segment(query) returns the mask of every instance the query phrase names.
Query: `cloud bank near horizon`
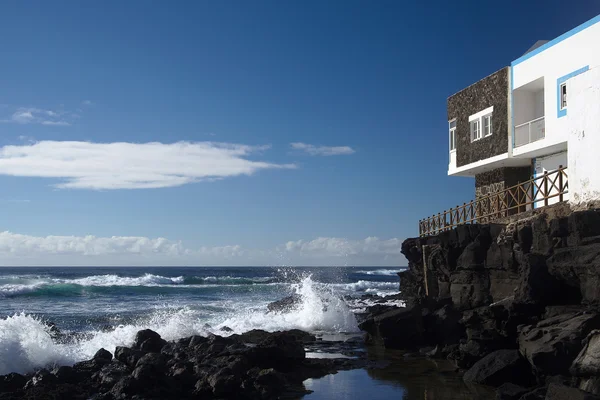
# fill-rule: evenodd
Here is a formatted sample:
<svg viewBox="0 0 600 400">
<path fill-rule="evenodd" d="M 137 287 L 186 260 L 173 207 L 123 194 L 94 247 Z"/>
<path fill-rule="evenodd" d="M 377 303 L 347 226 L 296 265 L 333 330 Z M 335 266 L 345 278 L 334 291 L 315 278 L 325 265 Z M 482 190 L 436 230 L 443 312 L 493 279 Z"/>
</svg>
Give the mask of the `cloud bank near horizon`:
<svg viewBox="0 0 600 400">
<path fill-rule="evenodd" d="M 350 240 L 342 238 L 322 237 L 307 241 L 301 240 L 291 241 L 271 249 L 254 249 L 236 245 L 194 247 L 185 245 L 180 241 L 158 238 L 119 236 L 103 237 L 91 236 L 33 236 L 5 231 L 0 233 L 0 260 L 4 265 L 25 266 L 47 265 L 70 266 L 127 265 L 168 266 L 184 265 L 213 266 L 264 265 L 308 266 L 371 265 L 375 266 L 396 265 L 404 265 L 405 261 L 400 252 L 401 240 L 396 238 L 382 240 L 376 237 L 369 237 L 362 240 Z"/>
</svg>

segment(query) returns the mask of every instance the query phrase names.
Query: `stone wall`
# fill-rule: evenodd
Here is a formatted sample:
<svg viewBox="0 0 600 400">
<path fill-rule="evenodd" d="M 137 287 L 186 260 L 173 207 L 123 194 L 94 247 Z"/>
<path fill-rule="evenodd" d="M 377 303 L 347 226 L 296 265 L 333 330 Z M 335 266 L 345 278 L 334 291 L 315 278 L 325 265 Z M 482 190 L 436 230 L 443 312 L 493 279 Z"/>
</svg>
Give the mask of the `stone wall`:
<svg viewBox="0 0 600 400">
<path fill-rule="evenodd" d="M 508 78 L 509 68 L 506 67 L 449 97 L 447 101 L 448 120 L 456 119 L 457 123 L 456 133 L 457 163 L 458 167 L 508 152 L 508 97 L 509 89 Z M 469 116 L 492 106 L 494 107 L 492 122 L 493 134 L 471 143 Z"/>
<path fill-rule="evenodd" d="M 527 180 L 531 179 L 531 167 L 520 167 L 516 168 L 500 168 L 475 175 L 475 187 L 476 199 L 490 194 L 497 193 L 507 188 L 509 188 Z"/>
</svg>

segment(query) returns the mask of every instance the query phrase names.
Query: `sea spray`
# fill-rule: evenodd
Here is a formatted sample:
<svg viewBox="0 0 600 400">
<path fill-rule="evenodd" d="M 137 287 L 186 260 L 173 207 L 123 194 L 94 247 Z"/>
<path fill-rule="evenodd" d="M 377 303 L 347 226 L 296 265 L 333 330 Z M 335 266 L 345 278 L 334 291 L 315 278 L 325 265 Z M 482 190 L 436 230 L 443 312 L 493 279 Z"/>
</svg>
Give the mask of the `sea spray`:
<svg viewBox="0 0 600 400">
<path fill-rule="evenodd" d="M 236 313 L 223 321 L 219 326 L 222 327 L 226 326 L 230 328 L 236 333 L 241 333 L 253 329 L 260 329 L 271 331 L 290 329 L 300 329 L 313 332 L 354 332 L 358 330 L 356 318 L 334 285 L 319 283 L 312 280 L 312 275 L 304 276 L 298 283 L 291 285 L 292 292 L 299 296 L 300 300 L 299 304 L 286 312 L 278 313 L 266 313 L 266 307 L 250 308 L 245 311 Z"/>
</svg>

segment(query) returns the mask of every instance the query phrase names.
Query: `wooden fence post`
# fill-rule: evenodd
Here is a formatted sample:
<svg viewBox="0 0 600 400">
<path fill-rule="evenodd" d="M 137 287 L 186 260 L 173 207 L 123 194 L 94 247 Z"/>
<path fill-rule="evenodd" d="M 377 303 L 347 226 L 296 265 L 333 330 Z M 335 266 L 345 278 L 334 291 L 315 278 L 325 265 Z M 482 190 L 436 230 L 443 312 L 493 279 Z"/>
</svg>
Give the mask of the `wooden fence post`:
<svg viewBox="0 0 600 400">
<path fill-rule="evenodd" d="M 548 188 L 548 173 L 546 170 L 544 173 L 544 205 L 547 206 L 548 204 L 548 195 L 549 197 Z"/>
<path fill-rule="evenodd" d="M 563 166 L 561 165 L 559 165 L 559 171 L 558 169 L 559 179 L 559 201 L 562 202 L 563 202 L 563 195 L 564 191 L 563 182 L 563 169 L 562 171 Z"/>
</svg>

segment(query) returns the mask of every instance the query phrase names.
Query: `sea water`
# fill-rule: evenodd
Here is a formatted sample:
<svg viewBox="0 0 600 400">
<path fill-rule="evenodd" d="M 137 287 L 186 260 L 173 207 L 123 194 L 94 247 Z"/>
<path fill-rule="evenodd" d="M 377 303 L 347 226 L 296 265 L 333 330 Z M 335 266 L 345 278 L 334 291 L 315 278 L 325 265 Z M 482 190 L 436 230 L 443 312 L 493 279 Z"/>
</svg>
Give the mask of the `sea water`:
<svg viewBox="0 0 600 400">
<path fill-rule="evenodd" d="M 131 345 L 138 330 L 149 328 L 156 331 L 165 339 L 172 340 L 196 334 L 205 335 L 212 333 L 224 335 L 258 329 L 273 331 L 297 328 L 325 336 L 358 333 L 355 313 L 362 311 L 370 303 L 358 299 L 365 294 L 384 296 L 398 292 L 398 269 L 384 268 L 282 268 L 260 267 L 220 268 L 137 268 L 5 268 L 0 268 L 0 375 L 12 372 L 24 373 L 48 365 L 68 365 L 91 358 L 100 347 L 114 352 L 115 347 Z M 267 313 L 267 304 L 293 294 L 300 295 L 301 303 L 290 313 Z"/>
</svg>

